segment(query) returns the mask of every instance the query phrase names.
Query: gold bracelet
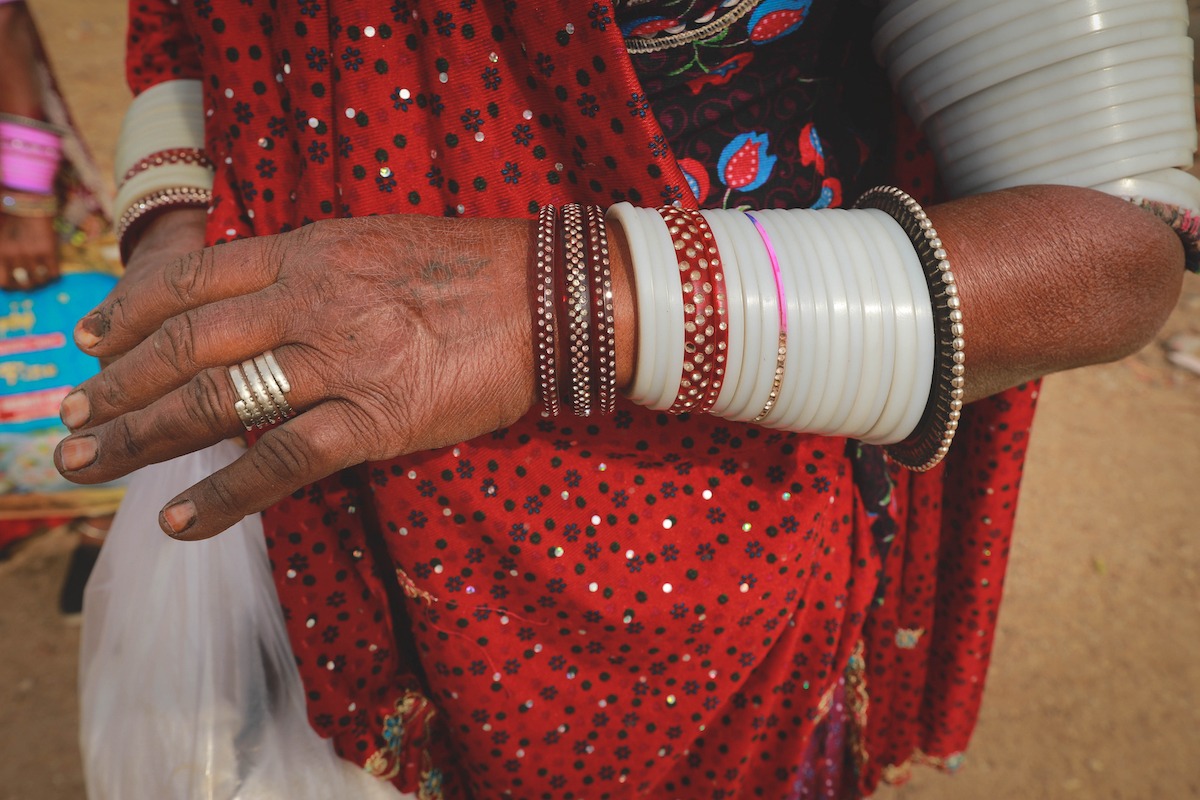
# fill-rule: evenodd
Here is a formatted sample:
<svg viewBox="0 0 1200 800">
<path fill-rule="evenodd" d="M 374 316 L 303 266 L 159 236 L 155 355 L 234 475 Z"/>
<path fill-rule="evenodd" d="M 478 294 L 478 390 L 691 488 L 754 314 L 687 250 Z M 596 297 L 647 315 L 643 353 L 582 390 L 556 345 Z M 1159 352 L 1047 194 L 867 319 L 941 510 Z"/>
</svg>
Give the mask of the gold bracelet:
<svg viewBox="0 0 1200 800">
<path fill-rule="evenodd" d="M 53 194 L 39 194 L 18 191 L 2 187 L 0 191 L 0 212 L 13 216 L 28 218 L 51 218 L 57 215 L 58 209 L 58 200 Z"/>
</svg>

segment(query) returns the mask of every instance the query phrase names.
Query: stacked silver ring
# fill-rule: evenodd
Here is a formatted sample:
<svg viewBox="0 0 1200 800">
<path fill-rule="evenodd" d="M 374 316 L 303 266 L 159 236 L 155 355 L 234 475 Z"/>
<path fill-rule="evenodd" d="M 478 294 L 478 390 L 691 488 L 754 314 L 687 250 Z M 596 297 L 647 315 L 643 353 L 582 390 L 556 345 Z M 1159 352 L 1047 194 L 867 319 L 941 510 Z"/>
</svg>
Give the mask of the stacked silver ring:
<svg viewBox="0 0 1200 800">
<path fill-rule="evenodd" d="M 234 408 L 246 430 L 260 429 L 296 415 L 286 398 L 292 388 L 272 352 L 268 350 L 260 355 L 228 368 L 228 372 L 238 397 L 234 404 Z"/>
</svg>

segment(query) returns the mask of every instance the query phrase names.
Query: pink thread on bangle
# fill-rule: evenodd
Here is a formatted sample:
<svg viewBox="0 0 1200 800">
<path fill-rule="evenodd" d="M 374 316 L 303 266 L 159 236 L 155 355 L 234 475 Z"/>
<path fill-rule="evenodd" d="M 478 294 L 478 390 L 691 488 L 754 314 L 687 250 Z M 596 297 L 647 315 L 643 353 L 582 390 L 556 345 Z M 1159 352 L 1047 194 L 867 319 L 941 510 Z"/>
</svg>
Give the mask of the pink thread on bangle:
<svg viewBox="0 0 1200 800">
<path fill-rule="evenodd" d="M 780 266 L 778 258 L 772 242 L 765 228 L 755 216 L 747 212 L 746 217 L 750 219 L 760 236 L 765 246 L 771 265 L 776 286 L 779 315 L 779 321 L 781 333 L 786 334 L 787 330 L 787 322 L 786 303 Z"/>
<path fill-rule="evenodd" d="M 751 221 L 757 230 L 766 248 L 773 271 L 777 293 L 777 301 L 779 316 L 779 329 L 775 368 L 768 396 L 761 410 L 752 422 L 763 422 L 774 408 L 779 398 L 786 364 L 787 346 L 787 307 L 779 261 L 770 237 L 761 222 L 750 213 L 746 213 L 746 217 Z"/>
</svg>

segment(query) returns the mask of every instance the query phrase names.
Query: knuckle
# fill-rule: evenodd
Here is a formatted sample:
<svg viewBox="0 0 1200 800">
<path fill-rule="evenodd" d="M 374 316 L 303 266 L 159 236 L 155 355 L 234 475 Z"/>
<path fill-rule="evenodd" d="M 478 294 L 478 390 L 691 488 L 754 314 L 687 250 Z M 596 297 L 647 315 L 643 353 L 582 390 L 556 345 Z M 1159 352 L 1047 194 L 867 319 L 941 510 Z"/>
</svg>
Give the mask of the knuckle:
<svg viewBox="0 0 1200 800">
<path fill-rule="evenodd" d="M 185 306 L 192 305 L 201 288 L 203 277 L 212 257 L 212 252 L 208 249 L 189 253 L 174 261 L 163 273 L 166 289 L 175 301 Z"/>
<path fill-rule="evenodd" d="M 208 481 L 208 490 L 216 507 L 225 510 L 235 509 L 239 507 L 239 496 L 228 477 L 220 474 L 215 474 Z"/>
<path fill-rule="evenodd" d="M 109 437 L 112 442 L 117 446 L 119 454 L 125 458 L 137 460 L 145 448 L 139 441 L 130 419 L 130 415 L 123 415 L 113 421 Z"/>
<path fill-rule="evenodd" d="M 297 479 L 310 474 L 314 463 L 314 454 L 307 442 L 286 427 L 282 427 L 272 431 L 258 440 L 254 447 L 259 467 L 264 475 L 281 483 L 292 483 Z"/>
<path fill-rule="evenodd" d="M 160 335 L 155 338 L 155 352 L 168 364 L 180 369 L 186 369 L 196 366 L 198 327 L 192 315 L 186 312 L 165 321 L 160 328 Z"/>
<path fill-rule="evenodd" d="M 105 370 L 95 378 L 95 382 L 89 390 L 89 395 L 98 397 L 100 401 L 112 409 L 124 409 L 130 401 L 130 394 L 119 375 L 119 370 Z"/>
<path fill-rule="evenodd" d="M 233 402 L 229 398 L 227 383 L 218 379 L 219 370 L 210 370 L 198 374 L 188 385 L 188 401 L 184 405 L 192 423 L 207 429 L 222 432 L 230 426 L 227 424 Z"/>
</svg>

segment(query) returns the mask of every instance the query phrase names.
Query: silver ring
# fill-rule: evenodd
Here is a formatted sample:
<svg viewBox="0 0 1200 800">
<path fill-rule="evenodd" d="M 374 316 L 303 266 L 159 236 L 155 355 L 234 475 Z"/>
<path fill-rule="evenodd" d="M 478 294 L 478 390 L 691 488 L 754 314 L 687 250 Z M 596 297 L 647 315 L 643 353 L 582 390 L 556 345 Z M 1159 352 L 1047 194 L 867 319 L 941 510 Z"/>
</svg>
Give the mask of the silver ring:
<svg viewBox="0 0 1200 800">
<path fill-rule="evenodd" d="M 272 352 L 268 350 L 260 355 L 226 368 L 238 398 L 234 404 L 235 411 L 246 430 L 260 429 L 274 423 L 294 417 L 296 413 L 285 397 L 292 388 Z"/>
<path fill-rule="evenodd" d="M 239 398 L 234 404 L 235 410 L 246 431 L 263 427 L 263 417 L 247 381 L 239 365 L 235 365 L 227 368 L 230 379 Z"/>
<path fill-rule="evenodd" d="M 28 272 L 22 265 L 11 269 L 11 275 L 14 282 L 19 286 L 24 287 L 30 285 L 30 277 Z"/>
<path fill-rule="evenodd" d="M 241 363 L 241 369 L 247 380 L 254 397 L 268 424 L 273 424 L 279 421 L 280 417 L 279 411 L 268 392 L 263 379 L 253 361 L 249 359 Z"/>
<path fill-rule="evenodd" d="M 271 370 L 265 354 L 253 358 L 255 365 L 275 406 L 284 420 L 295 416 L 295 412 L 286 399 L 283 388 Z M 278 373 L 282 376 L 282 369 Z"/>
</svg>

